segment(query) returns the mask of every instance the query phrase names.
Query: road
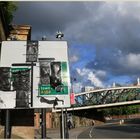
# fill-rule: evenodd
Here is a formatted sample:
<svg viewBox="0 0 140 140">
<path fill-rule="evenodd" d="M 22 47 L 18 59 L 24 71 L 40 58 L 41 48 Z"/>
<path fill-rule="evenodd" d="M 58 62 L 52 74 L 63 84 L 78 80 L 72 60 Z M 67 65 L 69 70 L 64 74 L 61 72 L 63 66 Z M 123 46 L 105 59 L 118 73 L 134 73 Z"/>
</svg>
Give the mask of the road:
<svg viewBox="0 0 140 140">
<path fill-rule="evenodd" d="M 140 124 L 134 124 L 130 123 L 132 124 L 121 124 L 123 125 L 117 124 L 107 124 L 100 126 L 90 127 L 85 131 L 80 134 L 77 138 L 80 139 L 90 139 L 88 138 L 95 139 L 93 138 L 102 139 L 133 139 L 137 138 L 136 139 L 140 138 Z"/>
</svg>

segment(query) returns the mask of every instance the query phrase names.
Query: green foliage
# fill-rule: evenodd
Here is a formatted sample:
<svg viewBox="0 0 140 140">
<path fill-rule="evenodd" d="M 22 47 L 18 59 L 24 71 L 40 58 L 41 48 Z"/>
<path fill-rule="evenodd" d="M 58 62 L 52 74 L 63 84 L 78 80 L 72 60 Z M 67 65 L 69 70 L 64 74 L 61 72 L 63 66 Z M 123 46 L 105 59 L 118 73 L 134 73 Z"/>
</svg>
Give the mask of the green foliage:
<svg viewBox="0 0 140 140">
<path fill-rule="evenodd" d="M 16 3 L 14 2 L 9 1 L 5 2 L 0 2 L 0 8 L 3 12 L 5 17 L 6 22 L 9 24 L 12 22 L 13 16 L 13 11 L 14 13 L 17 9 Z"/>
<path fill-rule="evenodd" d="M 133 105 L 129 106 L 117 107 L 106 109 L 104 109 L 103 112 L 104 116 L 113 115 L 127 115 L 139 113 L 140 105 Z"/>
</svg>

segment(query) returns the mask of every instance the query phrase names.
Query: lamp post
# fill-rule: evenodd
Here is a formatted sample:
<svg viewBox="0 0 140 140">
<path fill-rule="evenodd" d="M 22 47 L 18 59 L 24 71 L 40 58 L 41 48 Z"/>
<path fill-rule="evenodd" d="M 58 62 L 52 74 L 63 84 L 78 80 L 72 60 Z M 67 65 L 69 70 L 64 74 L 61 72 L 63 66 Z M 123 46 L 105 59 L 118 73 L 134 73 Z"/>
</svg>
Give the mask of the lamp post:
<svg viewBox="0 0 140 140">
<path fill-rule="evenodd" d="M 74 91 L 73 82 L 77 80 L 75 79 L 77 78 L 71 77 L 71 93 L 75 92 Z"/>
</svg>

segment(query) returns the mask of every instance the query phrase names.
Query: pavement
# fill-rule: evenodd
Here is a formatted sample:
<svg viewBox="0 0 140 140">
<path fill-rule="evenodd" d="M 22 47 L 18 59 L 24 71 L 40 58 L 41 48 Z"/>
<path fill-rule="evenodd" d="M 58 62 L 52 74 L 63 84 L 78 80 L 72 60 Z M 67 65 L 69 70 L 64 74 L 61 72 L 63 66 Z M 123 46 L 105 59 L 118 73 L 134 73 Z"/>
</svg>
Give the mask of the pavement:
<svg viewBox="0 0 140 140">
<path fill-rule="evenodd" d="M 89 128 L 90 127 L 80 127 L 76 128 L 73 128 L 69 130 L 69 139 L 77 139 L 78 135 Z M 58 128 L 54 129 L 47 129 L 47 134 L 46 132 L 47 138 L 52 139 L 60 139 L 60 129 Z M 37 139 L 40 139 L 41 137 L 41 135 L 39 134 L 41 134 L 39 130 L 36 130 L 36 134 L 35 134 Z"/>
<path fill-rule="evenodd" d="M 77 139 L 80 134 L 90 128 L 92 127 L 90 126 L 78 126 L 80 127 L 73 128 L 69 130 L 69 139 Z M 60 139 L 60 128 L 51 128 L 47 129 L 46 135 L 48 139 Z M 37 139 L 41 139 L 41 129 L 36 129 L 35 132 L 35 138 Z M 98 121 L 96 121 L 96 125 L 94 126 L 99 126 L 105 123 Z"/>
</svg>

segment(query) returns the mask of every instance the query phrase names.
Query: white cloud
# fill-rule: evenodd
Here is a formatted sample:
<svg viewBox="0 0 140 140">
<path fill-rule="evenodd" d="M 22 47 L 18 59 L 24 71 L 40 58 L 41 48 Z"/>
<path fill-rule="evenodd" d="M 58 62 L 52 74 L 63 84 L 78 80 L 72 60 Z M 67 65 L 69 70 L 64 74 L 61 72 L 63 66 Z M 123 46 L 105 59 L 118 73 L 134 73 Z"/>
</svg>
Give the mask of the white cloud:
<svg viewBox="0 0 140 140">
<path fill-rule="evenodd" d="M 94 73 L 90 72 L 89 71 L 87 79 L 91 81 L 91 84 L 92 82 L 95 86 L 99 87 L 103 87 L 103 83 L 100 81 L 98 77 L 96 77 L 96 75 Z"/>
<path fill-rule="evenodd" d="M 106 76 L 106 72 L 102 70 L 95 71 L 96 75 L 96 76 L 102 77 L 105 77 Z"/>
<path fill-rule="evenodd" d="M 119 61 L 122 66 L 130 69 L 139 69 L 140 71 L 140 54 L 135 54 L 131 53 L 123 57 L 121 57 Z"/>
<path fill-rule="evenodd" d="M 99 76 L 104 75 L 105 75 L 105 72 L 101 71 L 94 71 L 94 72 L 89 69 L 84 68 L 82 69 L 77 68 L 76 70 L 79 75 L 79 76 L 84 77 L 82 78 L 86 81 L 89 80 L 93 86 L 94 85 L 96 87 L 104 87 L 103 83 L 102 82 L 99 78 L 98 76 L 101 75 Z"/>
<path fill-rule="evenodd" d="M 79 60 L 78 56 L 74 55 L 70 57 L 69 61 L 72 62 L 77 62 Z"/>
</svg>

